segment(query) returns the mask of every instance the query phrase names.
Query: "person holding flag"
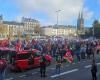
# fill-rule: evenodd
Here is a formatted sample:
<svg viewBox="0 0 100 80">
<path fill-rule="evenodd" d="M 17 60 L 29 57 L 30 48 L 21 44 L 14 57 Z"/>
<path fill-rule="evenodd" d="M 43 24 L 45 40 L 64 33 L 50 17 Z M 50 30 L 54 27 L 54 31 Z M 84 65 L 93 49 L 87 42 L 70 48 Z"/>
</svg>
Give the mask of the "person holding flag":
<svg viewBox="0 0 100 80">
<path fill-rule="evenodd" d="M 67 47 L 67 51 L 65 55 L 64 56 L 65 61 L 66 60 L 70 63 L 74 62 L 73 61 L 72 53 L 70 49 L 68 48 Z"/>
<path fill-rule="evenodd" d="M 21 41 L 18 41 L 18 43 L 16 43 L 15 47 L 16 51 L 20 51 L 22 47 L 22 45 Z"/>
</svg>

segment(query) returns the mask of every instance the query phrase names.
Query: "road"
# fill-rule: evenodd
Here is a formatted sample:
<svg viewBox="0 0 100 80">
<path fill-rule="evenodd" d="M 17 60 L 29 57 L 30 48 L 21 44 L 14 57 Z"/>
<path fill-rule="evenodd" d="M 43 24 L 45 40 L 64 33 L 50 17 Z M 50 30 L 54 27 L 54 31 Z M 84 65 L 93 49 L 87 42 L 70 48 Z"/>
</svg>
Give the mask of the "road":
<svg viewBox="0 0 100 80">
<path fill-rule="evenodd" d="M 92 76 L 91 75 L 91 68 L 92 60 L 81 60 L 81 62 L 79 63 L 74 63 L 72 64 L 68 63 L 64 63 L 61 69 L 61 73 L 60 74 L 56 74 L 55 71 L 55 66 L 54 62 L 50 65 L 52 66 L 47 67 L 47 77 L 43 78 L 41 78 L 39 72 L 39 68 L 34 69 L 26 71 L 19 73 L 11 73 L 8 69 L 6 72 L 6 80 L 91 80 Z M 98 75 L 98 80 L 100 80 L 100 54 L 98 55 L 96 55 L 96 61 L 98 70 L 97 77 Z"/>
</svg>

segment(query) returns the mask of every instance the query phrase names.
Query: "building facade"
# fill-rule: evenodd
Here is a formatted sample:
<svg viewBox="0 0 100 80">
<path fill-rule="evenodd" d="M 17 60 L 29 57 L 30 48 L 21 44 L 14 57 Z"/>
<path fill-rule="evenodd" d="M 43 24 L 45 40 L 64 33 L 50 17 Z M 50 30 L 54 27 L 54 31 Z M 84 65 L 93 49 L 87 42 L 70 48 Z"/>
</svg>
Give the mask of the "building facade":
<svg viewBox="0 0 100 80">
<path fill-rule="evenodd" d="M 47 36 L 76 36 L 76 28 L 71 26 L 57 25 L 59 26 L 53 25 L 49 26 L 46 26 L 42 27 L 43 34 Z"/>
<path fill-rule="evenodd" d="M 23 17 L 21 22 L 11 21 L 5 21 L 4 22 L 3 17 L 4 16 L 0 15 L 0 23 L 1 23 L 6 26 L 6 30 L 5 37 L 9 37 L 7 36 L 12 37 L 20 35 L 31 34 L 31 36 L 34 32 L 34 27 L 39 26 L 40 28 L 40 22 L 37 20 L 29 18 L 25 18 Z"/>
<path fill-rule="evenodd" d="M 33 34 L 36 27 L 39 26 L 40 28 L 40 22 L 37 20 L 29 18 L 26 18 L 22 17 L 22 22 L 24 25 L 24 31 L 28 34 Z"/>
</svg>

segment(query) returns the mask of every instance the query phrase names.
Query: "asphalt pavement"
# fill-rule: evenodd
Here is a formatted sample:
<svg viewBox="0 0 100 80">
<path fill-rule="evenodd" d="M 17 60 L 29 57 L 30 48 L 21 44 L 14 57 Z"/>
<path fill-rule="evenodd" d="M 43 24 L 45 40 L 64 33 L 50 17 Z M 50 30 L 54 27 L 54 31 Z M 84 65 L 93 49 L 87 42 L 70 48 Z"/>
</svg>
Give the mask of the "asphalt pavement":
<svg viewBox="0 0 100 80">
<path fill-rule="evenodd" d="M 6 79 L 4 80 L 92 80 L 91 71 L 92 58 L 91 60 L 84 59 L 86 60 L 81 60 L 81 62 L 79 63 L 71 63 L 73 64 L 69 63 L 65 63 L 62 65 L 61 72 L 60 74 L 56 74 L 55 71 L 55 64 L 54 59 L 51 65 L 47 67 L 47 71 L 46 74 L 47 72 L 47 77 L 43 78 L 40 77 L 39 68 L 28 70 L 23 72 L 13 73 L 8 70 L 6 70 Z M 100 54 L 95 56 L 98 70 L 97 74 L 98 78 L 98 80 L 100 80 Z"/>
</svg>

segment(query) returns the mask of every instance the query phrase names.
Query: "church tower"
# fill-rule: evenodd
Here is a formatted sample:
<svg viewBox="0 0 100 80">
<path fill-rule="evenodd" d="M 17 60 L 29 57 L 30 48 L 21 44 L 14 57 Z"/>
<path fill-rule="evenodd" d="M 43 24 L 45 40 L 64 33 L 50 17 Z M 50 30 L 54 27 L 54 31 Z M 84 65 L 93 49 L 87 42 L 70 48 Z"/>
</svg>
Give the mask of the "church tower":
<svg viewBox="0 0 100 80">
<path fill-rule="evenodd" d="M 84 23 L 83 12 L 79 13 L 79 15 L 77 21 L 77 28 L 78 30 L 82 30 L 84 27 Z"/>
</svg>

